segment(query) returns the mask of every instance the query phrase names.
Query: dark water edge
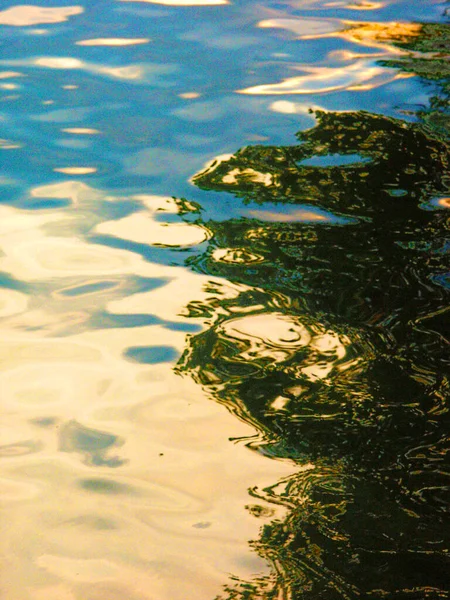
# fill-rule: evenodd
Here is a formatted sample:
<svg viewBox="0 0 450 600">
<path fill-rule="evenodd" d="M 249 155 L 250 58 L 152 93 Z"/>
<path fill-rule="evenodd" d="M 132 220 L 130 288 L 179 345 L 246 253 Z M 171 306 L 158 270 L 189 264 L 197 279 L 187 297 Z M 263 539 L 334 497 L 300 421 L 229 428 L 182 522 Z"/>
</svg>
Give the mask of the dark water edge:
<svg viewBox="0 0 450 600">
<path fill-rule="evenodd" d="M 249 489 L 252 501 L 247 508 L 257 517 L 265 515 L 260 499 L 287 507 L 287 517 L 264 524 L 252 547 L 273 566 L 271 575 L 252 581 L 233 581 L 220 599 L 450 599 L 449 522 L 449 370 L 450 362 L 449 253 L 450 161 L 449 67 L 450 33 L 448 25 L 425 24 L 416 37 L 393 37 L 390 41 L 417 53 L 414 57 L 392 62 L 392 66 L 417 74 L 434 85 L 429 109 L 418 111 L 415 124 L 369 112 L 317 112 L 314 128 L 297 132 L 291 146 L 249 145 L 194 177 L 194 183 L 202 189 L 231 194 L 254 207 L 248 217 L 206 223 L 214 234 L 207 251 L 190 263 L 194 269 L 246 285 L 238 297 L 221 303 L 191 307 L 210 316 L 212 324 L 207 330 L 193 337 L 177 369 L 190 375 L 239 418 L 252 424 L 260 434 L 246 443 L 249 449 L 275 459 L 288 459 L 303 467 L 299 473 L 264 489 Z"/>
</svg>

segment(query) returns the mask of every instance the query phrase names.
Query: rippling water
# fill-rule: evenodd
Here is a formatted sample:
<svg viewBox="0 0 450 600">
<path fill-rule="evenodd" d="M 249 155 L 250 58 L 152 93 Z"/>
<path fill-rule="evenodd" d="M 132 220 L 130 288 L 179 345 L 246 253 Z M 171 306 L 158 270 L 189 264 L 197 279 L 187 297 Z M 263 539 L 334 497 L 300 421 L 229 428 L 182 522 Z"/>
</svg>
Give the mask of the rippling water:
<svg viewBox="0 0 450 600">
<path fill-rule="evenodd" d="M 252 600 L 339 599 L 414 600 L 450 598 L 448 462 L 449 328 L 450 89 L 448 3 L 432 0 L 317 0 L 228 2 L 224 0 L 94 0 L 74 5 L 53 0 L 37 5 L 0 3 L 0 153 L 2 158 L 0 220 L 0 387 L 3 410 L 0 455 L 2 552 L 1 589 L 4 600 Z"/>
</svg>

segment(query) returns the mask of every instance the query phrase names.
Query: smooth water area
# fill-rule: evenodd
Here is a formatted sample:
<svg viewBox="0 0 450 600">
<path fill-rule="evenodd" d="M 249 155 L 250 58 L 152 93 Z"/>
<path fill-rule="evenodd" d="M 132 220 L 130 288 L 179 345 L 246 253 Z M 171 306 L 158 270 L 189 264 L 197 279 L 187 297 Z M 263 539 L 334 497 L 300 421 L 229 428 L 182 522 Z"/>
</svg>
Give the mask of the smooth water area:
<svg viewBox="0 0 450 600">
<path fill-rule="evenodd" d="M 0 233 L 0 391 L 2 410 L 0 449 L 1 598 L 8 600 L 417 600 L 450 598 L 449 523 L 449 379 L 450 39 L 447 3 L 435 0 L 92 0 L 73 3 L 55 0 L 26 5 L 0 2 Z"/>
</svg>

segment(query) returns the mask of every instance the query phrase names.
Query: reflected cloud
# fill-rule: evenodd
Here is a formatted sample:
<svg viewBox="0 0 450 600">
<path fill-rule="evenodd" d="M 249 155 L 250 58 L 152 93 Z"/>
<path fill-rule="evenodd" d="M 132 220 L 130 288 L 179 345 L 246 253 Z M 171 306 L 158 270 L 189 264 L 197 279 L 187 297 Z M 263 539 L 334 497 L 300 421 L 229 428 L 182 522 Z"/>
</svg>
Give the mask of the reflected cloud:
<svg viewBox="0 0 450 600">
<path fill-rule="evenodd" d="M 19 77 L 23 77 L 24 75 L 23 73 L 12 71 L 2 71 L 4 72 L 0 72 L 0 79 L 6 79 Z"/>
<path fill-rule="evenodd" d="M 306 39 L 315 36 L 322 36 L 337 32 L 342 29 L 343 25 L 342 21 L 335 19 L 314 19 L 306 17 L 301 18 L 293 18 L 291 19 L 277 18 L 260 21 L 256 26 L 260 28 L 280 28 L 294 33 L 300 39 Z"/>
<path fill-rule="evenodd" d="M 34 63 L 36 66 L 54 69 L 79 69 L 85 67 L 85 63 L 78 59 L 70 57 L 44 57 L 35 59 Z"/>
<path fill-rule="evenodd" d="M 84 61 L 75 57 L 42 56 L 37 58 L 24 60 L 8 60 L 0 61 L 0 64 L 11 66 L 36 67 L 60 70 L 80 70 L 105 76 L 128 81 L 138 81 L 146 83 L 151 82 L 155 83 L 160 76 L 170 74 L 176 71 L 176 65 L 149 63 L 136 64 L 115 67 Z M 76 89 L 78 86 L 68 85 L 64 89 Z"/>
<path fill-rule="evenodd" d="M 291 101 L 283 100 L 275 101 L 269 105 L 270 110 L 284 114 L 302 114 L 310 116 L 314 122 L 314 116 L 311 111 L 321 110 L 322 111 L 324 110 L 321 106 L 314 104 L 313 105 L 309 104 L 296 103 Z"/>
<path fill-rule="evenodd" d="M 35 60 L 35 64 L 38 66 L 54 69 L 81 69 L 111 76 L 115 78 L 127 80 L 133 80 L 142 78 L 144 72 L 141 66 L 135 65 L 120 67 L 107 67 L 99 65 L 90 64 L 74 58 L 68 57 L 49 57 L 47 58 L 40 58 Z"/>
<path fill-rule="evenodd" d="M 39 186 L 32 188 L 30 193 L 32 197 L 46 199 L 50 198 L 71 200 L 69 201 L 76 205 L 83 203 L 86 208 L 87 203 L 97 202 L 101 197 L 101 193 L 83 182 L 70 180 L 63 182 Z"/>
<path fill-rule="evenodd" d="M 71 128 L 65 128 L 61 129 L 61 131 L 78 135 L 94 135 L 102 133 L 99 130 L 91 128 L 78 127 L 73 127 Z"/>
<path fill-rule="evenodd" d="M 210 233 L 204 226 L 182 222 L 178 223 L 166 223 L 155 220 L 155 216 L 162 213 L 175 214 L 179 211 L 178 207 L 174 199 L 156 196 L 145 196 L 141 195 L 134 197 L 144 205 L 142 210 L 120 220 L 104 222 L 96 227 L 96 232 L 132 241 L 137 243 L 170 247 L 183 247 L 197 245 L 209 239 Z"/>
<path fill-rule="evenodd" d="M 22 147 L 22 145 L 7 139 L 0 139 L 0 150 L 11 150 L 18 149 Z"/>
<path fill-rule="evenodd" d="M 179 94 L 179 97 L 185 99 L 195 99 L 200 97 L 201 95 L 200 93 L 196 92 L 187 92 Z"/>
<path fill-rule="evenodd" d="M 12 26 L 30 26 L 40 24 L 46 24 L 57 23 L 67 21 L 69 17 L 83 13 L 85 9 L 81 6 L 53 7 L 44 7 L 29 5 L 23 5 L 9 8 L 0 12 L 0 24 Z"/>
<path fill-rule="evenodd" d="M 237 93 L 255 95 L 275 95 L 298 94 L 327 93 L 342 90 L 370 90 L 400 78 L 403 78 L 409 74 L 398 74 L 390 70 L 377 66 L 375 62 L 361 60 L 348 66 L 334 68 L 326 67 L 295 67 L 295 70 L 301 70 L 310 74 L 286 79 L 282 83 L 261 85 L 239 90 Z"/>
<path fill-rule="evenodd" d="M 89 39 L 76 42 L 76 45 L 85 46 L 128 46 L 146 44 L 150 42 L 150 38 L 97 38 L 95 39 Z"/>
<path fill-rule="evenodd" d="M 54 168 L 53 171 L 66 174 L 73 175 L 83 175 L 95 173 L 97 170 L 97 168 L 91 167 L 62 167 L 58 168 Z"/>
</svg>

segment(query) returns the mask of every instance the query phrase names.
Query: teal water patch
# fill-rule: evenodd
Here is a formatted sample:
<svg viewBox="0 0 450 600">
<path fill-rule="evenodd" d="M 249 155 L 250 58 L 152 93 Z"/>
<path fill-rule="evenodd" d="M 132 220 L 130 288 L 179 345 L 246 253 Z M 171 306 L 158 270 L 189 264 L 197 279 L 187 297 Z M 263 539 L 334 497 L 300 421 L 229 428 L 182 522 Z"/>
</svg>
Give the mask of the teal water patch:
<svg viewBox="0 0 450 600">
<path fill-rule="evenodd" d="M 347 155 L 337 154 L 330 154 L 322 156 L 315 156 L 311 158 L 303 160 L 299 163 L 299 166 L 322 167 L 344 167 L 347 165 L 355 165 L 368 163 L 371 159 L 358 154 L 351 154 Z"/>
<path fill-rule="evenodd" d="M 129 348 L 125 353 L 125 356 L 129 359 L 142 364 L 155 364 L 173 362 L 179 357 L 179 353 L 172 346 L 141 346 Z"/>
</svg>

